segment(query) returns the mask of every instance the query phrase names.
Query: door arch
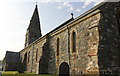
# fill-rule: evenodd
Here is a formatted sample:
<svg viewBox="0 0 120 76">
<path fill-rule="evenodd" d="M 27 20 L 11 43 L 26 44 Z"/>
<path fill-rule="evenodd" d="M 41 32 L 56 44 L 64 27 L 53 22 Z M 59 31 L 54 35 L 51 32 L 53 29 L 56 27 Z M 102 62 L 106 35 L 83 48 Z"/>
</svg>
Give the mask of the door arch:
<svg viewBox="0 0 120 76">
<path fill-rule="evenodd" d="M 59 76 L 69 76 L 69 67 L 68 63 L 64 62 L 62 63 L 61 64 L 59 68 Z"/>
</svg>

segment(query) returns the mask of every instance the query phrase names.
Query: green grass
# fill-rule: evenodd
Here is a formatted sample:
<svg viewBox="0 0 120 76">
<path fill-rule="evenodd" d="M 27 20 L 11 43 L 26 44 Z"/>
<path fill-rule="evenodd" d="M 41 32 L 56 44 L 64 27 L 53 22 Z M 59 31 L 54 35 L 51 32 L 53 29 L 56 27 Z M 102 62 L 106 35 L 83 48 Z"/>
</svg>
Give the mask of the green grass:
<svg viewBox="0 0 120 76">
<path fill-rule="evenodd" d="M 4 71 L 6 72 L 2 72 L 2 74 L 21 74 L 17 72 L 19 71 Z M 30 73 L 25 71 L 24 73 L 20 73 L 23 74 L 36 74 L 34 73 Z"/>
<path fill-rule="evenodd" d="M 19 72 L 15 71 L 5 71 L 7 72 L 2 72 L 2 74 L 17 74 Z"/>
<path fill-rule="evenodd" d="M 19 73 L 16 71 L 5 71 L 7 72 L 2 72 L 2 76 L 56 76 L 58 75 L 54 75 L 44 74 L 38 74 L 26 72 L 24 73 Z"/>
</svg>

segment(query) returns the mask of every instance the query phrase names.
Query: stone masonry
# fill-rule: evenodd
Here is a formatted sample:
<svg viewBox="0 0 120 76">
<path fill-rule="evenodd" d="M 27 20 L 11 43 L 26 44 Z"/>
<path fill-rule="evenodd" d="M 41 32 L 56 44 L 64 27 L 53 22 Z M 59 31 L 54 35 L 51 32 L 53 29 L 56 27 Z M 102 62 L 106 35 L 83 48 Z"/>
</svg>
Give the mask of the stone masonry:
<svg viewBox="0 0 120 76">
<path fill-rule="evenodd" d="M 37 39 L 22 50 L 20 52 L 22 60 L 23 65 L 24 63 L 25 70 L 29 72 L 47 74 L 45 73 L 52 74 L 59 74 L 61 70 L 65 70 L 60 68 L 60 66 L 62 66 L 62 63 L 66 63 L 68 66 L 69 74 L 115 74 L 119 72 L 120 68 L 119 56 L 120 56 L 120 49 L 119 45 L 120 41 L 119 37 L 120 37 L 120 10 L 120 3 L 118 2 L 104 2 L 106 3 L 101 3 L 83 14 L 74 19 L 70 19 L 53 30 L 45 35 Z M 75 33 L 75 43 L 73 43 L 73 33 Z M 74 45 L 76 45 L 75 48 L 75 52 L 73 52 Z M 58 44 L 57 39 L 59 39 L 59 43 Z M 63 65 L 65 68 L 66 66 Z"/>
</svg>

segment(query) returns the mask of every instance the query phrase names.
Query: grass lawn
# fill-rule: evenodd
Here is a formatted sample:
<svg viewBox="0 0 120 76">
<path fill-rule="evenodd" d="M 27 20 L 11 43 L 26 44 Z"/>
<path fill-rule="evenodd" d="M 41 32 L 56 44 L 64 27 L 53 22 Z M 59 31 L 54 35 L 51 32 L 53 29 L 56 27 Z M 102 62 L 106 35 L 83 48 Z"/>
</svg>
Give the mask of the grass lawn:
<svg viewBox="0 0 120 76">
<path fill-rule="evenodd" d="M 43 74 L 39 74 L 31 73 L 27 72 L 19 74 L 17 71 L 5 71 L 7 72 L 2 72 L 2 76 L 56 76 L 58 75 L 53 75 Z"/>
</svg>

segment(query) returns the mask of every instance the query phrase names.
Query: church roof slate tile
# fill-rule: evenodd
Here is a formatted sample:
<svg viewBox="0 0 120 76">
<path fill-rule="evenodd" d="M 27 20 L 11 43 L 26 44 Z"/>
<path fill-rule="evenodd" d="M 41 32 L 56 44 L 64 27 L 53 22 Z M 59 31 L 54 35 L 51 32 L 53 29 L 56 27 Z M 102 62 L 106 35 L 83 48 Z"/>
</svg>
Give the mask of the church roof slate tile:
<svg viewBox="0 0 120 76">
<path fill-rule="evenodd" d="M 5 60 L 6 63 L 16 63 L 20 61 L 20 59 L 19 61 L 20 57 L 19 52 L 6 51 Z"/>
</svg>

